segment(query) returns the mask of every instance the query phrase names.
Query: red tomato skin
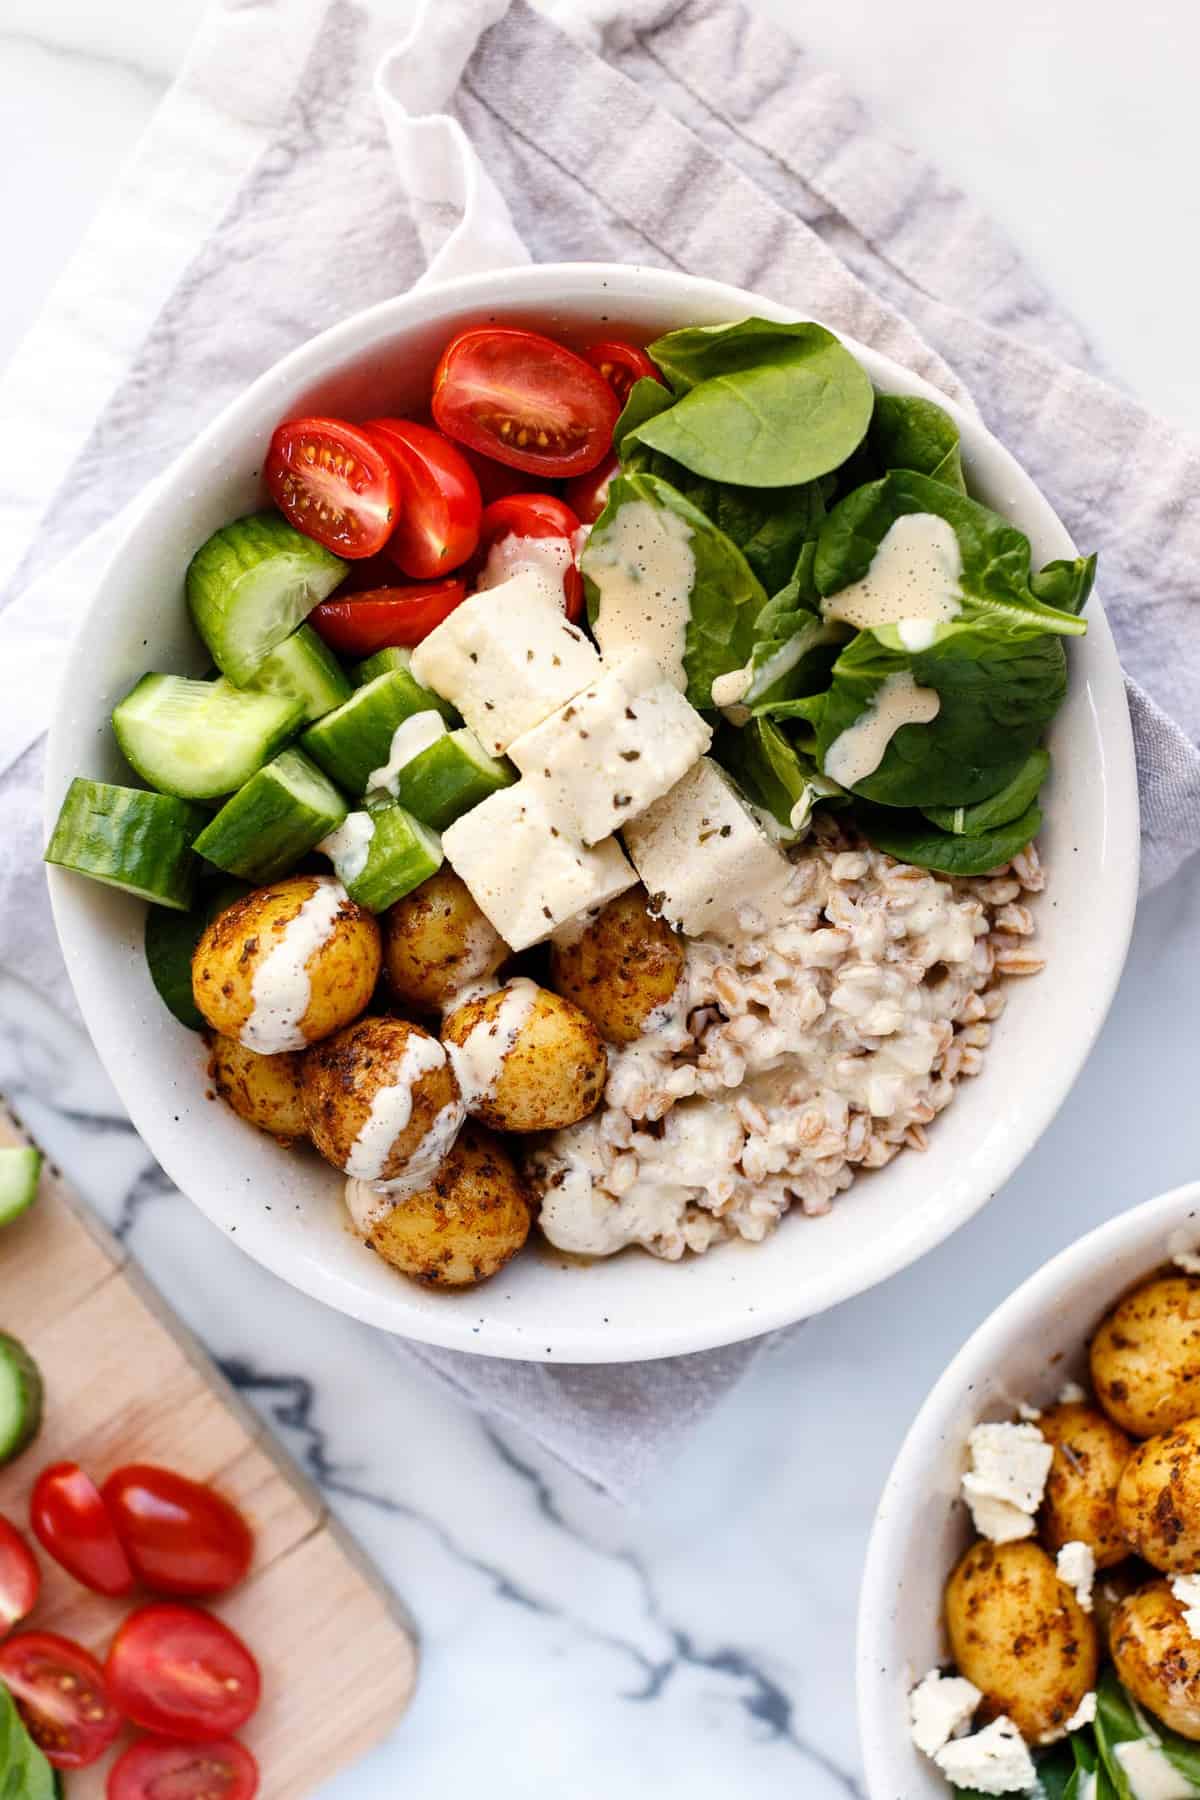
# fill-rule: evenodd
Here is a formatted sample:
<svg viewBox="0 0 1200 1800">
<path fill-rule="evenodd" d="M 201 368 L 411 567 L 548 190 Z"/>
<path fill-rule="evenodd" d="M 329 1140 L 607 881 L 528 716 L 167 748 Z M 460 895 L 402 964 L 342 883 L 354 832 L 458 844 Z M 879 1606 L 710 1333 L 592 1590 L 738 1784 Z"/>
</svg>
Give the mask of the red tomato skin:
<svg viewBox="0 0 1200 1800">
<path fill-rule="evenodd" d="M 396 479 L 399 507 L 396 524 L 386 546 L 386 554 L 403 573 L 416 581 L 441 578 L 467 561 L 476 548 L 483 502 L 475 472 L 458 446 L 431 427 L 411 420 L 383 418 L 369 421 L 362 429 L 389 459 Z"/>
<path fill-rule="evenodd" d="M 613 390 L 593 366 L 564 346 L 537 333 L 506 327 L 474 327 L 458 334 L 444 350 L 434 375 L 431 407 L 435 423 L 444 434 L 494 460 L 533 474 L 555 478 L 580 474 L 595 466 L 608 451 L 620 408 Z"/>
<path fill-rule="evenodd" d="M 521 493 L 497 499 L 484 509 L 481 525 L 479 550 L 475 571 L 477 576 L 492 546 L 510 535 L 535 538 L 564 538 L 570 545 L 575 556 L 575 534 L 580 530 L 580 520 L 570 506 L 556 496 L 540 493 Z M 582 616 L 584 601 L 583 580 L 577 564 L 573 563 L 563 571 L 564 608 L 569 619 L 577 623 Z"/>
<path fill-rule="evenodd" d="M 574 478 L 565 485 L 564 498 L 583 524 L 593 524 L 599 518 L 607 503 L 608 488 L 611 481 L 620 471 L 620 464 L 614 451 L 597 468 L 587 474 Z"/>
<path fill-rule="evenodd" d="M 616 395 L 622 407 L 632 387 L 638 379 L 647 378 L 663 383 L 663 377 L 655 364 L 643 349 L 623 340 L 602 340 L 588 346 L 583 352 L 584 358 L 599 371 Z"/>
<path fill-rule="evenodd" d="M 137 1464 L 116 1469 L 103 1484 L 102 1497 L 137 1578 L 153 1592 L 191 1598 L 213 1597 L 231 1589 L 244 1578 L 252 1561 L 254 1541 L 250 1528 L 235 1507 L 214 1490 L 167 1469 Z"/>
<path fill-rule="evenodd" d="M 134 1584 L 134 1574 L 100 1493 L 90 1477 L 75 1463 L 62 1462 L 46 1467 L 35 1481 L 30 1503 L 31 1528 L 43 1549 L 83 1585 L 110 1598 L 128 1594 Z"/>
<path fill-rule="evenodd" d="M 201 1745 L 144 1737 L 125 1749 L 109 1770 L 106 1786 L 107 1800 L 253 1800 L 259 1788 L 259 1767 L 249 1750 L 235 1739 L 225 1738 Z"/>
<path fill-rule="evenodd" d="M 12 1626 L 32 1612 L 40 1590 L 41 1577 L 34 1557 L 22 1534 L 6 1519 L 0 1516 L 0 1637 L 5 1636 Z"/>
<path fill-rule="evenodd" d="M 55 1769 L 85 1768 L 102 1756 L 120 1731 L 122 1720 L 113 1700 L 100 1663 L 80 1645 L 55 1633 L 31 1632 L 10 1637 L 0 1647 L 0 1680 L 8 1687 L 32 1736 Z"/>
<path fill-rule="evenodd" d="M 331 648 L 349 657 L 365 657 L 387 647 L 412 647 L 421 641 L 466 598 L 466 582 L 460 578 L 451 578 L 438 583 L 380 588 L 339 600 L 324 601 L 309 616 L 309 622 Z"/>
<path fill-rule="evenodd" d="M 261 1675 L 253 1655 L 239 1637 L 219 1619 L 197 1608 L 175 1603 L 157 1603 L 130 1612 L 118 1630 L 109 1651 L 105 1670 L 112 1699 L 129 1720 L 150 1733 L 193 1743 L 214 1742 L 234 1734 L 257 1709 L 261 1693 Z"/>
<path fill-rule="evenodd" d="M 505 465 L 465 444 L 459 444 L 460 451 L 473 469 L 480 488 L 481 498 L 485 507 L 493 501 L 508 495 L 524 491 L 527 485 L 527 476 L 524 471 Z"/>
<path fill-rule="evenodd" d="M 383 548 L 394 526 L 398 506 L 395 476 L 386 457 L 359 428 L 339 419 L 313 416 L 281 422 L 271 438 L 263 473 L 272 498 L 286 519 L 298 530 L 347 560 L 364 558 Z M 306 456 L 309 446 L 318 451 L 313 461 Z"/>
</svg>

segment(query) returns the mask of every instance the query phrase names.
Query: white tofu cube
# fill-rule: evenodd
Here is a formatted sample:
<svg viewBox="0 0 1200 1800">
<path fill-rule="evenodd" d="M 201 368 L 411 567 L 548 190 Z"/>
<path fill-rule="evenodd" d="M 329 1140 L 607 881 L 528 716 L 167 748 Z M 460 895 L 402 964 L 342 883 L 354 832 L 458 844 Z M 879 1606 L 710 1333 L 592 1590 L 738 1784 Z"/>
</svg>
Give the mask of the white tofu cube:
<svg viewBox="0 0 1200 1800">
<path fill-rule="evenodd" d="M 559 825 L 527 778 L 492 795 L 455 822 L 441 838 L 445 855 L 493 926 L 515 951 L 542 941 L 578 915 L 598 909 L 636 883 L 637 876 L 613 837 L 589 850 Z"/>
<path fill-rule="evenodd" d="M 583 632 L 567 620 L 560 606 L 533 572 L 526 572 L 464 601 L 412 652 L 413 677 L 455 706 L 491 754 L 502 755 L 512 741 L 541 722 L 594 679 L 601 667 L 597 651 Z"/>
<path fill-rule="evenodd" d="M 638 816 L 674 785 L 711 745 L 712 729 L 673 684 L 664 679 L 654 655 L 639 649 L 601 673 L 565 705 L 509 745 L 509 755 L 567 828 L 587 846 L 599 842 Z"/>
<path fill-rule="evenodd" d="M 625 829 L 628 852 L 656 908 L 690 937 L 719 930 L 735 919 L 738 908 L 751 903 L 769 917 L 777 915 L 792 870 L 789 862 L 748 809 L 722 770 L 706 756 L 694 765 L 674 788 Z"/>
</svg>

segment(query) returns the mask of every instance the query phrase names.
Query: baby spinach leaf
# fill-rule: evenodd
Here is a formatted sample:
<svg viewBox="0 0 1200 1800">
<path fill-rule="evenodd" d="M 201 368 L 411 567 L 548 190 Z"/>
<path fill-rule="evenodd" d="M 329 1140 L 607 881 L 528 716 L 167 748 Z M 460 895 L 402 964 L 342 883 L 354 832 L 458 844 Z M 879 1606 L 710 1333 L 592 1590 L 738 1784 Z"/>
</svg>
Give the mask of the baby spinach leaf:
<svg viewBox="0 0 1200 1800">
<path fill-rule="evenodd" d="M 783 841 L 796 841 L 806 833 L 814 806 L 823 801 L 845 805 L 850 797 L 835 783 L 822 775 L 813 756 L 787 737 L 770 719 L 756 717 L 741 729 L 726 725 L 719 730 L 712 754 L 732 774 L 752 800 L 772 814 Z"/>
<path fill-rule="evenodd" d="M 7 1687 L 0 1683 L 0 1794 L 7 1800 L 53 1800 L 58 1791 L 57 1778 L 41 1749 L 35 1744 L 23 1722 Z"/>
<path fill-rule="evenodd" d="M 636 428 L 673 404 L 674 396 L 662 383 L 651 377 L 641 377 L 633 384 L 613 430 L 613 448 L 623 464 L 627 456 L 637 446 L 627 446 L 626 441 Z"/>
<path fill-rule="evenodd" d="M 758 318 L 723 327 L 691 328 L 671 333 L 649 346 L 649 353 L 670 380 L 677 402 L 627 431 L 622 444 L 631 438 L 674 459 L 699 475 L 752 487 L 778 488 L 808 482 L 836 469 L 865 437 L 875 397 L 867 374 L 833 334 L 813 323 L 776 324 Z"/>
<path fill-rule="evenodd" d="M 956 835 L 938 830 L 921 813 L 870 806 L 857 806 L 854 818 L 870 844 L 901 861 L 951 876 L 977 876 L 1008 863 L 1030 843 L 1041 827 L 1042 815 L 1036 804 L 1011 822 L 974 836 Z"/>
<path fill-rule="evenodd" d="M 650 563 L 640 554 L 639 529 L 645 538 L 646 512 L 620 518 L 627 507 L 672 513 L 689 527 L 687 541 L 693 563 L 683 655 L 687 699 L 699 709 L 710 709 L 713 679 L 745 665 L 753 646 L 755 621 L 766 602 L 766 594 L 739 549 L 701 510 L 670 484 L 649 474 L 623 473 L 612 479 L 604 512 L 593 527 L 581 558 L 589 619 L 603 650 L 606 605 L 610 616 L 628 605 L 631 592 L 640 607 L 664 604 L 652 585 L 654 577 Z M 615 630 L 611 641 L 634 642 L 640 634 L 634 620 L 627 628 Z"/>
<path fill-rule="evenodd" d="M 867 437 L 868 446 L 882 471 L 907 470 L 918 472 L 966 494 L 966 486 L 961 465 L 959 431 L 953 420 L 938 404 L 920 396 L 878 395 Z"/>
<path fill-rule="evenodd" d="M 624 465 L 628 471 L 654 474 L 682 493 L 740 548 L 767 594 L 786 585 L 807 542 L 814 545 L 825 511 L 822 487 L 818 481 L 777 489 L 756 489 L 699 476 L 673 459 L 633 442 Z"/>
<path fill-rule="evenodd" d="M 923 815 L 941 830 L 962 836 L 975 836 L 1007 824 L 1018 817 L 1032 805 L 1049 771 L 1050 757 L 1046 751 L 1038 749 L 1031 752 L 1013 779 L 987 799 L 970 806 L 926 808 Z"/>
<path fill-rule="evenodd" d="M 833 621 L 825 622 L 813 608 L 811 596 L 811 565 L 813 549 L 811 542 L 794 578 L 770 600 L 756 619 L 750 683 L 741 703 L 757 714 L 771 714 L 784 702 L 827 689 L 837 653 L 850 634 L 850 628 Z"/>
<path fill-rule="evenodd" d="M 1035 596 L 1045 604 L 1077 615 L 1081 613 L 1093 587 L 1098 556 L 1094 553 L 1090 556 L 1052 561 L 1032 575 L 1030 585 Z"/>
<path fill-rule="evenodd" d="M 1151 1719 L 1136 1706 L 1111 1667 L 1105 1667 L 1098 1685 L 1095 1733 L 1100 1759 L 1111 1781 L 1117 1800 L 1137 1800 L 1133 1786 L 1118 1756 L 1120 1744 L 1143 1740 L 1158 1748 L 1177 1773 L 1192 1784 L 1193 1791 L 1200 1795 L 1200 1745 L 1182 1737 L 1156 1718 Z"/>
</svg>

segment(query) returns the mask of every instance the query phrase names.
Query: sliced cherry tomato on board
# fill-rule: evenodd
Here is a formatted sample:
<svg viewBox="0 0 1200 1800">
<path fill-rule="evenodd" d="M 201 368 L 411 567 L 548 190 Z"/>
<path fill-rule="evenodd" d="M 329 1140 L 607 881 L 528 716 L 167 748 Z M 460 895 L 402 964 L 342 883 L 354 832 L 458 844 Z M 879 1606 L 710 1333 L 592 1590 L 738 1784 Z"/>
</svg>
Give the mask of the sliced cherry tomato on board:
<svg viewBox="0 0 1200 1800">
<path fill-rule="evenodd" d="M 165 1468 L 136 1464 L 117 1469 L 104 1483 L 101 1496 L 137 1578 L 155 1592 L 183 1597 L 207 1597 L 226 1592 L 246 1576 L 255 1544 L 249 1527 L 233 1505 L 212 1489 Z"/>
<path fill-rule="evenodd" d="M 379 588 L 341 600 L 326 601 L 315 607 L 308 620 L 331 648 L 347 656 L 366 657 L 386 647 L 410 647 L 419 643 L 466 598 L 466 582 L 460 578 L 435 583 Z"/>
<path fill-rule="evenodd" d="M 595 469 L 586 474 L 573 479 L 565 485 L 564 498 L 583 524 L 593 524 L 599 518 L 607 503 L 609 485 L 621 467 L 614 451 Z"/>
<path fill-rule="evenodd" d="M 264 470 L 267 486 L 276 505 L 294 527 L 346 559 L 365 558 L 381 548 L 393 529 L 397 510 L 397 485 L 391 466 L 384 454 L 360 429 L 336 418 L 310 417 L 283 422 L 272 435 Z"/>
<path fill-rule="evenodd" d="M 108 1654 L 106 1673 L 113 1700 L 131 1721 L 150 1732 L 195 1743 L 220 1740 L 235 1732 L 254 1712 L 260 1699 L 261 1677 L 252 1654 L 237 1635 L 211 1614 L 192 1607 L 168 1603 L 146 1606 L 131 1613 L 119 1628 Z"/>
<path fill-rule="evenodd" d="M 38 1632 L 19 1634 L 0 1644 L 0 1679 L 10 1691 L 30 1735 L 56 1769 L 75 1769 L 89 1766 L 105 1752 L 121 1728 L 121 1718 L 111 1696 L 101 1665 L 81 1646 L 57 1634 Z"/>
<path fill-rule="evenodd" d="M 432 412 L 441 431 L 482 454 L 529 473 L 553 477 L 581 474 L 600 462 L 609 449 L 619 408 L 615 393 L 595 368 L 567 348 L 537 333 L 512 328 L 482 327 L 461 332 L 444 350 L 433 379 Z"/>
<path fill-rule="evenodd" d="M 135 1742 L 121 1754 L 109 1771 L 106 1788 L 107 1800 L 252 1800 L 259 1787 L 259 1770 L 253 1755 L 238 1741 L 228 1738 L 201 1745 L 147 1738 Z"/>
<path fill-rule="evenodd" d="M 555 496 L 538 493 L 523 493 L 498 499 L 483 510 L 480 534 L 478 583 L 482 587 L 495 586 L 515 571 L 515 566 L 504 554 L 502 546 L 510 539 L 558 540 L 566 545 L 566 551 L 556 560 L 561 572 L 564 610 L 572 621 L 580 619 L 583 607 L 583 582 L 576 560 L 580 519 L 566 503 Z"/>
<path fill-rule="evenodd" d="M 133 1571 L 96 1484 L 76 1463 L 59 1462 L 44 1469 L 35 1482 L 30 1503 L 31 1528 L 45 1551 L 86 1587 L 114 1598 L 129 1592 L 134 1583 Z"/>
<path fill-rule="evenodd" d="M 362 428 L 389 460 L 396 480 L 399 506 L 396 524 L 387 544 L 387 555 L 404 574 L 419 581 L 447 575 L 468 560 L 476 548 L 483 502 L 475 473 L 460 448 L 433 428 L 407 419 L 371 420 Z"/>
<path fill-rule="evenodd" d="M 41 1577 L 34 1556 L 21 1533 L 5 1519 L 0 1516 L 0 1637 L 4 1636 L 12 1626 L 32 1611 L 40 1591 Z"/>
<path fill-rule="evenodd" d="M 598 370 L 615 394 L 621 406 L 625 403 L 630 390 L 637 380 L 647 377 L 663 383 L 662 374 L 644 350 L 623 340 L 603 340 L 587 347 L 583 352 L 584 358 Z"/>
</svg>

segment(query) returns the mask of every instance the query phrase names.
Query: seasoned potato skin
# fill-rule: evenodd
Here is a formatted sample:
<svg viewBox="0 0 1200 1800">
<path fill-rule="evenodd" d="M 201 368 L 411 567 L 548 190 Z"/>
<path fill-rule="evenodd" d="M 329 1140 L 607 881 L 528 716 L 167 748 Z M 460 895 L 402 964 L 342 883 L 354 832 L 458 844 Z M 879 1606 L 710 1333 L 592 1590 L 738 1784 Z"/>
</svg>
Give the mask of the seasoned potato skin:
<svg viewBox="0 0 1200 1800">
<path fill-rule="evenodd" d="M 459 876 L 446 866 L 382 915 L 384 966 L 393 992 L 402 1003 L 422 1011 L 439 1012 L 464 985 L 491 977 L 512 952 L 481 911 Z"/>
<path fill-rule="evenodd" d="M 1096 1395 L 1105 1412 L 1125 1431 L 1141 1439 L 1161 1432 L 1200 1412 L 1200 1278 L 1180 1274 L 1157 1277 L 1126 1296 L 1100 1324 L 1090 1347 L 1091 1372 Z"/>
<path fill-rule="evenodd" d="M 429 1287 L 460 1288 L 476 1285 L 496 1274 L 523 1246 L 530 1230 L 533 1209 L 529 1195 L 506 1148 L 491 1133 L 469 1120 L 428 1188 L 403 1199 L 378 1222 L 366 1240 L 393 1268 Z"/>
<path fill-rule="evenodd" d="M 946 1585 L 945 1610 L 950 1646 L 959 1672 L 983 1691 L 980 1721 L 1008 1714 L 1029 1744 L 1045 1743 L 1064 1735 L 1066 1724 L 1096 1680 L 1099 1659 L 1097 1631 L 1091 1617 L 1081 1610 L 1073 1592 L 1058 1580 L 1053 1561 L 1039 1545 L 1028 1539 L 1002 1544 L 979 1540 L 962 1557 Z"/>
<path fill-rule="evenodd" d="M 466 1096 L 469 1111 L 497 1130 L 519 1133 L 557 1129 L 580 1120 L 593 1111 L 603 1095 L 607 1071 L 607 1053 L 594 1025 L 574 1004 L 545 989 L 537 988 L 531 1009 L 503 1062 L 492 1094 L 481 1097 Z M 442 1033 L 447 1042 L 461 1047 L 472 1032 L 496 1029 L 509 989 L 471 1000 L 447 1016 Z"/>
<path fill-rule="evenodd" d="M 380 1089 L 393 1085 L 398 1065 L 412 1037 L 437 1042 L 420 1025 L 386 1017 L 366 1017 L 303 1053 L 302 1101 L 308 1132 L 318 1152 L 336 1167 L 345 1170 L 355 1142 L 370 1113 L 373 1098 Z M 394 1180 L 399 1176 L 440 1112 L 458 1100 L 458 1083 L 448 1062 L 422 1072 L 412 1087 L 412 1112 L 407 1126 L 395 1140 L 377 1179 Z"/>
<path fill-rule="evenodd" d="M 264 1056 L 251 1051 L 234 1039 L 211 1033 L 208 1038 L 210 1050 L 209 1076 L 216 1091 L 239 1117 L 286 1144 L 307 1137 L 308 1131 L 301 1096 L 302 1052 Z"/>
<path fill-rule="evenodd" d="M 1190 1574 L 1200 1567 L 1200 1418 L 1192 1418 L 1136 1446 L 1125 1467 L 1116 1491 L 1116 1521 L 1131 1548 L 1153 1567 L 1167 1574 Z"/>
<path fill-rule="evenodd" d="M 1184 1608 L 1171 1592 L 1166 1580 L 1154 1580 L 1121 1602 L 1115 1610 L 1110 1629 L 1110 1650 L 1117 1675 L 1136 1701 L 1175 1731 L 1192 1740 L 1200 1740 L 1200 1643 L 1193 1639 L 1183 1618 Z"/>
<path fill-rule="evenodd" d="M 1098 1570 L 1114 1567 L 1129 1554 L 1117 1522 L 1115 1503 L 1117 1484 L 1134 1446 L 1125 1433 L 1101 1412 L 1089 1404 L 1063 1403 L 1044 1410 L 1038 1427 L 1055 1452 L 1039 1517 L 1041 1542 L 1052 1555 L 1070 1541 L 1082 1541 L 1092 1548 Z"/>
<path fill-rule="evenodd" d="M 679 937 L 665 920 L 651 916 L 644 888 L 638 886 L 611 901 L 574 942 L 551 947 L 551 980 L 556 991 L 582 1009 L 606 1040 L 619 1045 L 633 1042 L 642 1034 L 647 1018 L 673 996 L 684 966 L 684 951 Z"/>
<path fill-rule="evenodd" d="M 238 1039 L 253 1010 L 252 986 L 257 969 L 318 886 L 333 881 L 333 877 L 297 876 L 254 890 L 218 915 L 202 934 L 193 957 L 193 993 L 197 1007 L 212 1029 L 225 1036 Z M 374 917 L 345 897 L 329 937 L 309 958 L 311 998 L 299 1026 L 307 1044 L 331 1035 L 364 1010 L 375 988 L 381 964 L 380 936 Z"/>
</svg>

